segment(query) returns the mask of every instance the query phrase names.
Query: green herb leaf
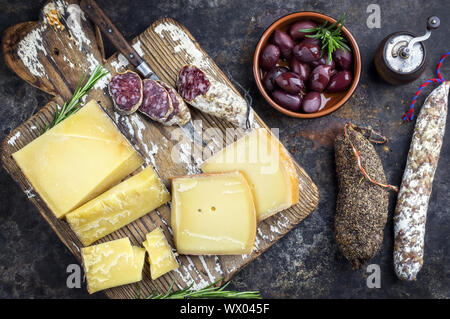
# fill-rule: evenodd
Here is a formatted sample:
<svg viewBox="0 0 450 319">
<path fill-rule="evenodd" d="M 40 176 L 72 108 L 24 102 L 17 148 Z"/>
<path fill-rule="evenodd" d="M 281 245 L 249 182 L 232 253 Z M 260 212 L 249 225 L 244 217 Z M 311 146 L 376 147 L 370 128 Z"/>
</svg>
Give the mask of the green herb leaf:
<svg viewBox="0 0 450 319">
<path fill-rule="evenodd" d="M 337 21 L 330 25 L 329 26 L 327 21 L 315 28 L 305 29 L 298 30 L 301 32 L 307 33 L 316 32 L 305 36 L 309 38 L 320 39 L 322 42 L 322 54 L 323 56 L 323 51 L 327 50 L 328 59 L 331 61 L 333 52 L 339 49 L 346 51 L 351 51 L 350 47 L 346 43 L 346 39 L 341 35 L 342 29 L 345 24 L 345 13 L 339 17 Z"/>
<path fill-rule="evenodd" d="M 42 134 L 44 133 L 67 118 L 71 115 L 75 113 L 80 109 L 79 106 L 81 104 L 81 100 L 92 88 L 102 77 L 103 77 L 110 72 L 100 65 L 97 65 L 90 76 L 86 82 L 82 87 L 82 84 L 86 78 L 86 74 L 84 74 L 78 83 L 73 95 L 70 101 L 64 103 L 62 107 L 57 107 L 54 114 L 51 122 L 44 126 L 39 125 Z"/>
<path fill-rule="evenodd" d="M 298 32 L 307 33 L 318 31 L 321 28 L 317 27 L 316 28 L 302 29 L 298 30 Z"/>
<path fill-rule="evenodd" d="M 257 291 L 246 291 L 242 292 L 225 290 L 229 283 L 229 282 L 221 287 L 214 286 L 223 279 L 220 279 L 215 282 L 209 285 L 204 288 L 198 290 L 192 289 L 193 284 L 190 285 L 178 291 L 174 291 L 173 288 L 175 282 L 173 281 L 165 294 L 158 294 L 155 290 L 148 296 L 144 299 L 190 299 L 195 298 L 202 299 L 225 298 L 250 299 L 261 299 L 260 293 Z M 138 291 L 136 299 L 141 299 L 141 291 L 139 286 Z"/>
</svg>

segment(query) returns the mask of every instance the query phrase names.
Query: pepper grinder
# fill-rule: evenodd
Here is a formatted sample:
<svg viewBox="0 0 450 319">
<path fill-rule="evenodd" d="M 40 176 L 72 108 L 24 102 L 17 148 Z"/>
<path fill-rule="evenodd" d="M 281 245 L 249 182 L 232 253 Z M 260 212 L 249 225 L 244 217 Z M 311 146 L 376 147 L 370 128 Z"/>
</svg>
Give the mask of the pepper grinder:
<svg viewBox="0 0 450 319">
<path fill-rule="evenodd" d="M 427 63 L 427 51 L 423 41 L 427 40 L 431 35 L 431 31 L 438 28 L 440 24 L 440 19 L 436 16 L 432 16 L 427 19 L 427 29 L 425 34 L 419 37 L 408 31 L 401 31 L 390 34 L 380 43 L 375 55 L 375 65 L 378 73 L 388 83 L 395 85 L 405 84 L 416 80 L 423 72 Z"/>
</svg>

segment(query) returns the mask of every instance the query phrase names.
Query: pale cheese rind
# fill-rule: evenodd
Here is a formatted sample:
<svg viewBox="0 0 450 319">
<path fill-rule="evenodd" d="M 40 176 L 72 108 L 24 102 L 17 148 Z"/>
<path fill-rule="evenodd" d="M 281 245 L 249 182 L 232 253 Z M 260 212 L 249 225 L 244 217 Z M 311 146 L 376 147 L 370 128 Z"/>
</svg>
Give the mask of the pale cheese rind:
<svg viewBox="0 0 450 319">
<path fill-rule="evenodd" d="M 178 254 L 184 254 L 201 255 L 205 254 L 226 255 L 247 254 L 252 251 L 256 233 L 256 215 L 252 192 L 244 175 L 238 171 L 226 173 L 194 175 L 175 178 L 172 181 L 172 201 L 171 222 L 174 235 L 175 244 Z"/>
<path fill-rule="evenodd" d="M 219 152 L 208 159 L 202 164 L 201 168 L 205 173 L 240 171 L 244 173 L 254 194 L 258 221 L 265 219 L 280 211 L 284 210 L 299 202 L 299 187 L 297 170 L 291 157 L 284 147 L 269 131 L 264 128 L 259 128 L 254 130 L 235 142 L 229 145 Z"/>
<path fill-rule="evenodd" d="M 156 279 L 170 271 L 176 269 L 179 265 L 171 248 L 161 229 L 158 227 L 151 232 L 146 235 L 146 241 L 143 242 L 143 246 L 144 246 L 148 254 L 148 258 L 150 266 L 150 271 L 152 280 Z"/>
<path fill-rule="evenodd" d="M 150 165 L 142 171 L 119 184 L 70 213 L 65 216 L 69 224 L 83 244 L 86 246 L 130 223 L 169 201 L 171 196 Z"/>
<path fill-rule="evenodd" d="M 132 246 L 128 237 L 88 247 L 81 248 L 81 255 L 87 281 L 88 291 L 91 294 L 101 290 L 136 282 L 142 280 L 142 270 L 144 262 L 145 250 L 142 248 Z"/>
<path fill-rule="evenodd" d="M 90 101 L 77 112 L 31 142 L 23 148 L 12 155 L 24 174 L 53 213 L 59 218 L 110 188 L 139 167 L 143 163 L 143 159 L 134 149 L 127 139 L 123 136 L 109 117 L 95 101 Z"/>
</svg>

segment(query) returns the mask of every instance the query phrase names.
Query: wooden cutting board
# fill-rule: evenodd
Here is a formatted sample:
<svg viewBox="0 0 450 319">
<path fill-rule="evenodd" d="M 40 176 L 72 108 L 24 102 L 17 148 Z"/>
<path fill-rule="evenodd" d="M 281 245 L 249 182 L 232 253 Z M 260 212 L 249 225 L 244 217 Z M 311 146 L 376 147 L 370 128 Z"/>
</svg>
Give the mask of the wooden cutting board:
<svg viewBox="0 0 450 319">
<path fill-rule="evenodd" d="M 112 72 L 133 69 L 124 57 L 117 53 L 108 59 L 104 58 L 102 39 L 98 31 L 81 11 L 76 1 L 57 0 L 47 3 L 41 12 L 39 21 L 19 24 L 5 30 L 2 44 L 5 60 L 8 66 L 27 82 L 54 96 L 52 100 L 27 121 L 9 134 L 1 145 L 1 158 L 4 167 L 19 185 L 69 250 L 80 260 L 81 243 L 65 221 L 56 219 L 17 166 L 11 155 L 40 135 L 39 125 L 50 120 L 57 104 L 69 99 L 83 73 L 91 71 L 99 62 Z M 112 103 L 106 89 L 107 79 L 98 83 L 87 99 L 96 99 L 106 110 L 123 133 L 143 156 L 148 164 L 153 165 L 168 188 L 170 177 L 200 172 L 199 165 L 207 156 L 233 141 L 233 137 L 226 136 L 225 131 L 231 125 L 225 121 L 199 112 L 191 108 L 193 118 L 198 135 L 202 135 L 205 147 L 190 141 L 178 127 L 166 127 L 151 121 L 139 114 L 120 116 L 113 111 Z M 192 284 L 194 288 L 201 288 L 219 279 L 228 280 L 248 263 L 272 245 L 312 212 L 318 203 L 318 189 L 304 170 L 297 165 L 300 189 L 300 202 L 293 207 L 273 216 L 258 224 L 254 251 L 250 255 L 236 256 L 179 256 L 180 267 L 154 281 L 150 279 L 148 263 L 144 268 L 144 279 L 140 282 L 141 296 L 146 296 L 154 290 L 164 293 L 175 280 L 174 288 L 179 289 Z M 186 28 L 172 19 L 165 18 L 157 21 L 132 41 L 134 47 L 162 80 L 174 86 L 178 70 L 184 65 L 190 63 L 201 67 L 210 73 L 215 79 L 228 85 L 238 92 L 224 74 L 200 46 Z M 148 232 L 158 226 L 162 228 L 173 247 L 172 233 L 170 227 L 170 205 L 165 205 L 129 225 L 98 241 L 103 242 L 128 236 L 134 245 L 140 245 Z M 136 298 L 137 286 L 132 284 L 107 290 L 106 295 L 111 298 Z M 255 112 L 252 127 L 267 127 Z M 210 128 L 217 128 L 218 135 L 223 134 L 224 138 L 218 138 Z M 237 137 L 246 133 L 240 130 Z"/>
</svg>

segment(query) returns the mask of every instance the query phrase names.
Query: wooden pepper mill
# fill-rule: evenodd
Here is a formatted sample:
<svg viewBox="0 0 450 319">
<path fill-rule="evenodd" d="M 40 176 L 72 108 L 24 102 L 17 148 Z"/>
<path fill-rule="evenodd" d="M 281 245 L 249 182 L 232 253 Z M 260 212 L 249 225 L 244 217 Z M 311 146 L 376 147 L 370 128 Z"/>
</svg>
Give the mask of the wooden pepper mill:
<svg viewBox="0 0 450 319">
<path fill-rule="evenodd" d="M 431 35 L 431 30 L 437 29 L 440 24 L 440 19 L 436 16 L 432 16 L 427 19 L 427 29 L 425 34 L 419 37 L 408 31 L 402 31 L 393 33 L 384 38 L 377 50 L 375 56 L 375 64 L 377 71 L 382 78 L 387 82 L 394 85 L 406 84 L 415 80 L 423 73 L 427 62 L 427 51 L 423 41 L 427 40 Z"/>
</svg>

